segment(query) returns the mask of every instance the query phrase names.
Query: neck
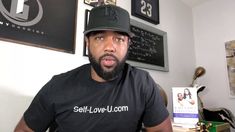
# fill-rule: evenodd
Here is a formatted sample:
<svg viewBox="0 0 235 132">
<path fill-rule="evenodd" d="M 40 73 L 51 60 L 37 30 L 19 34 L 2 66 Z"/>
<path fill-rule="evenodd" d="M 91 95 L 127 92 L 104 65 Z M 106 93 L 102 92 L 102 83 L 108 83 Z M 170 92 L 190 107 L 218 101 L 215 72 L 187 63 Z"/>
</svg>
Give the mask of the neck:
<svg viewBox="0 0 235 132">
<path fill-rule="evenodd" d="M 97 74 L 93 68 L 92 66 L 91 68 L 91 78 L 96 81 L 99 82 L 107 82 L 107 80 L 105 80 Z"/>
<path fill-rule="evenodd" d="M 119 77 L 117 76 L 111 79 L 107 80 L 104 79 L 97 74 L 93 67 L 91 67 L 91 78 L 96 81 L 99 82 L 106 82 L 115 80 L 115 79 Z"/>
</svg>

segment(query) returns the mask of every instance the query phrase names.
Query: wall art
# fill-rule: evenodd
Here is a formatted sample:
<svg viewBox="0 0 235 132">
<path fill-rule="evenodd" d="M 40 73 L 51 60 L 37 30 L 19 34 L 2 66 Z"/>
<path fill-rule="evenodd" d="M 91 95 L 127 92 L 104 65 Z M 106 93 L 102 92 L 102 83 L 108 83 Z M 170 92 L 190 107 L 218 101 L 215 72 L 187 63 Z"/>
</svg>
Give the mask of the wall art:
<svg viewBox="0 0 235 132">
<path fill-rule="evenodd" d="M 132 0 L 131 5 L 131 14 L 134 16 L 149 22 L 155 24 L 159 24 L 159 0 Z"/>
<path fill-rule="evenodd" d="M 235 40 L 227 42 L 225 44 L 226 55 L 227 67 L 227 68 L 229 83 L 229 93 L 230 97 L 234 97 L 235 99 Z"/>
<path fill-rule="evenodd" d="M 116 0 L 84 0 L 84 3 L 94 7 L 101 5 L 112 4 L 112 5 L 116 5 Z"/>
<path fill-rule="evenodd" d="M 33 46 L 55 50 L 70 53 L 75 53 L 75 41 L 76 23 L 77 1 L 78 0 L 19 0 L 0 0 L 0 39 L 17 43 Z"/>
</svg>

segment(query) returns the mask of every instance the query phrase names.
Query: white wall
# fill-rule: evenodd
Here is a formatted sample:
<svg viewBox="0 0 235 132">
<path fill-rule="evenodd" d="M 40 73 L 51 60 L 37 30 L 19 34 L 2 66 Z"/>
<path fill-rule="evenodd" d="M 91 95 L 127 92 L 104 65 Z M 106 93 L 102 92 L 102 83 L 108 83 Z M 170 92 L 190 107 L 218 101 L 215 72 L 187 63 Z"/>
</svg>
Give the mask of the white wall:
<svg viewBox="0 0 235 132">
<path fill-rule="evenodd" d="M 204 102 L 205 107 L 212 108 L 224 107 L 230 109 L 235 115 L 235 98 L 229 98 L 229 83 L 228 78 L 226 57 L 225 46 L 225 42 L 235 40 L 235 14 L 234 16 L 235 8 L 235 0 L 211 0 L 204 4 L 196 7 L 193 9 L 194 23 L 195 44 L 196 58 L 196 64 L 204 66 L 206 69 L 206 73 L 203 77 L 199 78 L 198 82 L 199 82 L 207 87 L 201 94 L 201 96 Z"/>
<path fill-rule="evenodd" d="M 19 44 L 2 41 L 0 41 L 0 102 L 1 106 L 0 111 L 0 131 L 8 132 L 9 131 L 13 131 L 14 127 L 33 98 L 38 91 L 54 74 L 58 74 L 77 67 L 88 62 L 87 58 L 82 56 L 83 51 L 83 34 L 84 10 L 91 7 L 83 3 L 83 0 L 79 0 L 78 7 L 76 49 L 76 54 L 71 54 L 27 46 Z M 155 26 L 137 18 L 131 17 L 154 27 L 167 32 L 168 42 L 168 46 L 169 72 L 165 72 L 148 70 L 156 82 L 157 82 L 166 90 L 169 100 L 168 111 L 172 111 L 171 91 L 171 87 L 176 86 L 188 86 L 191 82 L 192 76 L 195 66 L 195 59 L 193 35 L 192 14 L 191 9 L 178 0 L 160 0 L 160 24 Z M 127 9 L 130 13 L 131 9 L 130 1 L 122 0 L 117 0 L 117 5 Z"/>
</svg>

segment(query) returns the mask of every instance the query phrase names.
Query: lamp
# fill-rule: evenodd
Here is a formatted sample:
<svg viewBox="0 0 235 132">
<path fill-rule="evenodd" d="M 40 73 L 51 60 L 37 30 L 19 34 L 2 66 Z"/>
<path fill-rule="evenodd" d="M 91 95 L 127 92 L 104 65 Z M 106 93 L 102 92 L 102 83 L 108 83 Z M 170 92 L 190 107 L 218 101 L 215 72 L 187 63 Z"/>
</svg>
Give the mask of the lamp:
<svg viewBox="0 0 235 132">
<path fill-rule="evenodd" d="M 195 85 L 195 83 L 196 79 L 200 77 L 206 73 L 206 72 L 205 68 L 204 68 L 200 66 L 196 68 L 194 73 L 192 82 L 191 86 L 197 88 L 197 96 L 199 92 L 203 91 L 206 87 L 203 85 Z M 199 118 L 203 119 L 204 118 L 203 114 L 202 109 L 204 106 L 202 101 L 198 95 L 198 100 L 199 104 L 198 102 L 199 115 L 200 113 Z"/>
<path fill-rule="evenodd" d="M 205 74 L 206 72 L 205 68 L 202 67 L 200 66 L 196 68 L 194 73 L 193 80 L 191 86 L 194 86 L 195 80 Z"/>
</svg>

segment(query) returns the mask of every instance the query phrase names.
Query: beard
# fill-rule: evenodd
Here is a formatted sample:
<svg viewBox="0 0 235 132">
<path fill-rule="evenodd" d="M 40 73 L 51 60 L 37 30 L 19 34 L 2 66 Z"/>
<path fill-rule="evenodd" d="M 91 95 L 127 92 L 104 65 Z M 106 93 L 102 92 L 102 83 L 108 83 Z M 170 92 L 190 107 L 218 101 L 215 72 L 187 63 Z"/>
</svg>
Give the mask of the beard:
<svg viewBox="0 0 235 132">
<path fill-rule="evenodd" d="M 127 53 L 123 59 L 119 61 L 117 57 L 112 54 L 107 53 L 103 55 L 97 60 L 95 58 L 90 51 L 88 47 L 88 54 L 89 60 L 93 68 L 98 75 L 103 79 L 107 81 L 113 80 L 118 77 L 119 73 L 120 74 L 124 67 L 126 61 L 127 55 Z M 111 57 L 112 57 L 116 63 L 114 66 L 115 67 L 110 67 L 108 68 L 112 70 L 106 70 L 101 66 L 101 62 L 103 58 L 108 57 L 106 56 Z"/>
</svg>

